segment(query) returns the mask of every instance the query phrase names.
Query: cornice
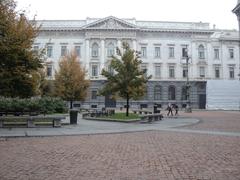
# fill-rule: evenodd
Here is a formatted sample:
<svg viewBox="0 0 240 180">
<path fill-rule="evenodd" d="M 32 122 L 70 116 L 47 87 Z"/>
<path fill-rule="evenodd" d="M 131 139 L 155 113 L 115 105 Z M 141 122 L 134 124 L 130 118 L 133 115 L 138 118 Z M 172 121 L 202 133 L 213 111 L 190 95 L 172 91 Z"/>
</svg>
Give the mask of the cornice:
<svg viewBox="0 0 240 180">
<path fill-rule="evenodd" d="M 161 32 L 176 33 L 181 33 L 200 34 L 198 33 L 203 34 L 212 34 L 216 31 L 212 30 L 204 30 L 188 29 L 155 29 L 146 28 L 138 30 L 141 32 Z"/>
<path fill-rule="evenodd" d="M 141 28 L 137 29 L 127 28 L 117 29 L 111 28 L 113 29 L 107 29 L 89 28 L 85 29 L 79 28 L 56 28 L 52 27 L 54 28 L 43 28 L 39 30 L 44 32 L 49 31 L 54 31 L 65 32 L 80 31 L 84 32 L 91 31 L 124 31 L 141 32 L 156 32 L 173 33 L 177 33 L 194 34 L 212 34 L 216 31 L 212 30 L 198 30 L 174 29 L 157 29 Z"/>
<path fill-rule="evenodd" d="M 240 13 L 240 4 L 239 4 L 231 11 L 234 13 L 239 15 Z"/>
</svg>

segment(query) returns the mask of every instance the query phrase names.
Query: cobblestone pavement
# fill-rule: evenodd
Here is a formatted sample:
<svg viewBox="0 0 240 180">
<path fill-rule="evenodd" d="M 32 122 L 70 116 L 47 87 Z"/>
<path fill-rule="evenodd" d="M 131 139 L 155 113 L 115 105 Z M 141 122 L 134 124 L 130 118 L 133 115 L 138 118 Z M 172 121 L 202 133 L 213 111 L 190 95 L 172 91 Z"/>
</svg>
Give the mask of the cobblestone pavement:
<svg viewBox="0 0 240 180">
<path fill-rule="evenodd" d="M 85 180 L 102 179 L 139 180 L 184 179 L 188 180 L 193 179 L 214 179 L 219 180 L 240 179 L 240 137 L 216 136 L 196 134 L 154 131 L 149 131 L 145 132 L 127 133 L 120 134 L 68 136 L 37 138 L 17 138 L 1 139 L 0 144 L 0 179 L 5 180 L 15 179 L 22 180 L 30 179 L 32 180 L 77 179 Z"/>
<path fill-rule="evenodd" d="M 188 113 L 180 112 L 180 116 L 190 117 L 194 117 L 201 120 L 201 122 L 197 124 L 190 126 L 185 127 L 188 129 L 208 130 L 216 131 L 235 132 L 240 132 L 240 112 L 238 111 L 193 111 L 192 113 Z"/>
<path fill-rule="evenodd" d="M 112 134 L 86 135 L 70 136 L 35 137 L 21 138 L 0 138 L 0 180 L 53 180 L 57 179 L 62 180 L 145 180 L 202 180 L 240 180 L 240 136 L 216 135 L 179 132 L 174 132 L 166 131 L 152 131 Z M 188 127 L 192 130 L 213 130 L 233 132 L 239 132 L 239 119 L 238 112 L 195 112 L 187 116 L 198 116 L 202 119 L 201 123 Z"/>
</svg>

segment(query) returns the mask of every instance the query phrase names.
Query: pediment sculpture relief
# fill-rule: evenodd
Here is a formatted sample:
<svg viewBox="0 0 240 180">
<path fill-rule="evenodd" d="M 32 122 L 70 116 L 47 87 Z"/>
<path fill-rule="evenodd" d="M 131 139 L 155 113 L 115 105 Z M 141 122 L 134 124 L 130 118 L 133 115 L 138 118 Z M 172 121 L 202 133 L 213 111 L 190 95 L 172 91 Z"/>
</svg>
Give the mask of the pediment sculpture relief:
<svg viewBox="0 0 240 180">
<path fill-rule="evenodd" d="M 93 28 L 106 29 L 115 29 L 128 28 L 132 28 L 132 27 L 126 24 L 124 24 L 113 19 L 108 19 L 108 20 L 95 24 L 91 26 L 89 26 L 89 28 Z"/>
</svg>

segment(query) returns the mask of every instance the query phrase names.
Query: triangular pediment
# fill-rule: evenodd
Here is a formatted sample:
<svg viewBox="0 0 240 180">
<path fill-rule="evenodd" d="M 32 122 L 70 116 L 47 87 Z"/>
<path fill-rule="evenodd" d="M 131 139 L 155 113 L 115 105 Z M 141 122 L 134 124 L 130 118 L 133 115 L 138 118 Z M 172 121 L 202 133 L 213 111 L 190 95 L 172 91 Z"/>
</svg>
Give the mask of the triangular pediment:
<svg viewBox="0 0 240 180">
<path fill-rule="evenodd" d="M 137 26 L 124 20 L 116 18 L 112 16 L 102 19 L 96 21 L 88 24 L 83 28 L 87 29 L 136 29 L 137 27 Z"/>
</svg>

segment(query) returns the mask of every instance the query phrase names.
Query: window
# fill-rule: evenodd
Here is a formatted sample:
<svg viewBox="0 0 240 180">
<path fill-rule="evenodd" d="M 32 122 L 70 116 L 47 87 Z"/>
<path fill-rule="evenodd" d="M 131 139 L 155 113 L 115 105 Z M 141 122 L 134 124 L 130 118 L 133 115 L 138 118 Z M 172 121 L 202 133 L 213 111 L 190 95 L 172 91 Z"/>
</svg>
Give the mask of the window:
<svg viewBox="0 0 240 180">
<path fill-rule="evenodd" d="M 33 52 L 36 56 L 37 55 L 39 50 L 39 46 L 35 46 L 37 45 L 33 46 Z"/>
<path fill-rule="evenodd" d="M 107 56 L 110 57 L 114 55 L 114 46 L 111 42 L 108 46 L 107 51 Z"/>
<path fill-rule="evenodd" d="M 168 99 L 171 100 L 175 100 L 176 98 L 175 91 L 175 87 L 173 86 L 169 86 L 168 91 Z"/>
<path fill-rule="evenodd" d="M 184 78 L 186 78 L 188 74 L 187 75 L 188 71 L 187 67 L 183 67 L 182 76 Z"/>
<path fill-rule="evenodd" d="M 161 86 L 157 85 L 154 87 L 154 100 L 161 100 Z"/>
<path fill-rule="evenodd" d="M 161 76 L 161 66 L 160 65 L 156 65 L 155 68 L 155 76 L 156 78 L 160 78 Z"/>
<path fill-rule="evenodd" d="M 174 47 L 169 47 L 169 58 L 174 58 Z"/>
<path fill-rule="evenodd" d="M 141 47 L 141 57 L 147 57 L 147 48 L 145 47 Z"/>
<path fill-rule="evenodd" d="M 220 78 L 220 68 L 219 67 L 215 67 L 215 78 Z"/>
<path fill-rule="evenodd" d="M 94 77 L 98 76 L 98 65 L 94 64 L 93 66 L 92 64 L 92 76 Z"/>
<path fill-rule="evenodd" d="M 234 50 L 235 49 L 231 48 L 229 50 L 229 57 L 230 59 L 234 59 Z"/>
<path fill-rule="evenodd" d="M 169 78 L 175 78 L 175 67 L 173 66 L 169 66 Z"/>
<path fill-rule="evenodd" d="M 205 77 L 205 67 L 201 66 L 199 69 L 200 78 L 201 77 Z"/>
<path fill-rule="evenodd" d="M 81 46 L 75 46 L 75 52 L 77 57 L 81 57 Z"/>
<path fill-rule="evenodd" d="M 51 46 L 47 46 L 47 57 L 51 58 L 53 53 L 53 47 Z"/>
<path fill-rule="evenodd" d="M 99 51 L 99 47 L 97 43 L 94 43 L 92 46 L 92 57 L 98 57 L 99 56 L 98 49 Z"/>
<path fill-rule="evenodd" d="M 214 51 L 214 59 L 217 59 L 218 61 L 219 57 L 219 49 L 215 48 Z"/>
<path fill-rule="evenodd" d="M 204 46 L 203 45 L 199 45 L 198 49 L 198 53 L 199 59 L 205 59 L 205 53 Z"/>
<path fill-rule="evenodd" d="M 61 46 L 61 56 L 66 56 L 67 54 L 67 46 Z"/>
<path fill-rule="evenodd" d="M 234 77 L 234 67 L 229 67 L 229 76 L 232 80 Z"/>
<path fill-rule="evenodd" d="M 188 55 L 188 51 L 187 47 L 182 47 L 182 58 L 186 58 Z"/>
<path fill-rule="evenodd" d="M 141 69 L 144 73 L 145 77 L 147 76 L 147 65 L 143 64 L 141 65 Z"/>
<path fill-rule="evenodd" d="M 33 45 L 33 50 L 36 51 L 40 50 L 39 49 L 39 46 L 35 45 L 34 47 Z"/>
<path fill-rule="evenodd" d="M 155 47 L 155 58 L 160 58 L 160 54 L 161 56 L 160 51 L 160 47 Z"/>
<path fill-rule="evenodd" d="M 183 86 L 182 88 L 181 97 L 182 100 L 187 100 L 187 86 Z"/>
<path fill-rule="evenodd" d="M 97 98 L 97 91 L 96 90 L 92 90 L 91 94 L 91 98 L 92 100 L 96 100 Z"/>
<path fill-rule="evenodd" d="M 52 77 L 52 65 L 48 65 L 47 67 L 47 71 L 46 74 L 47 72 L 47 77 Z"/>
</svg>

